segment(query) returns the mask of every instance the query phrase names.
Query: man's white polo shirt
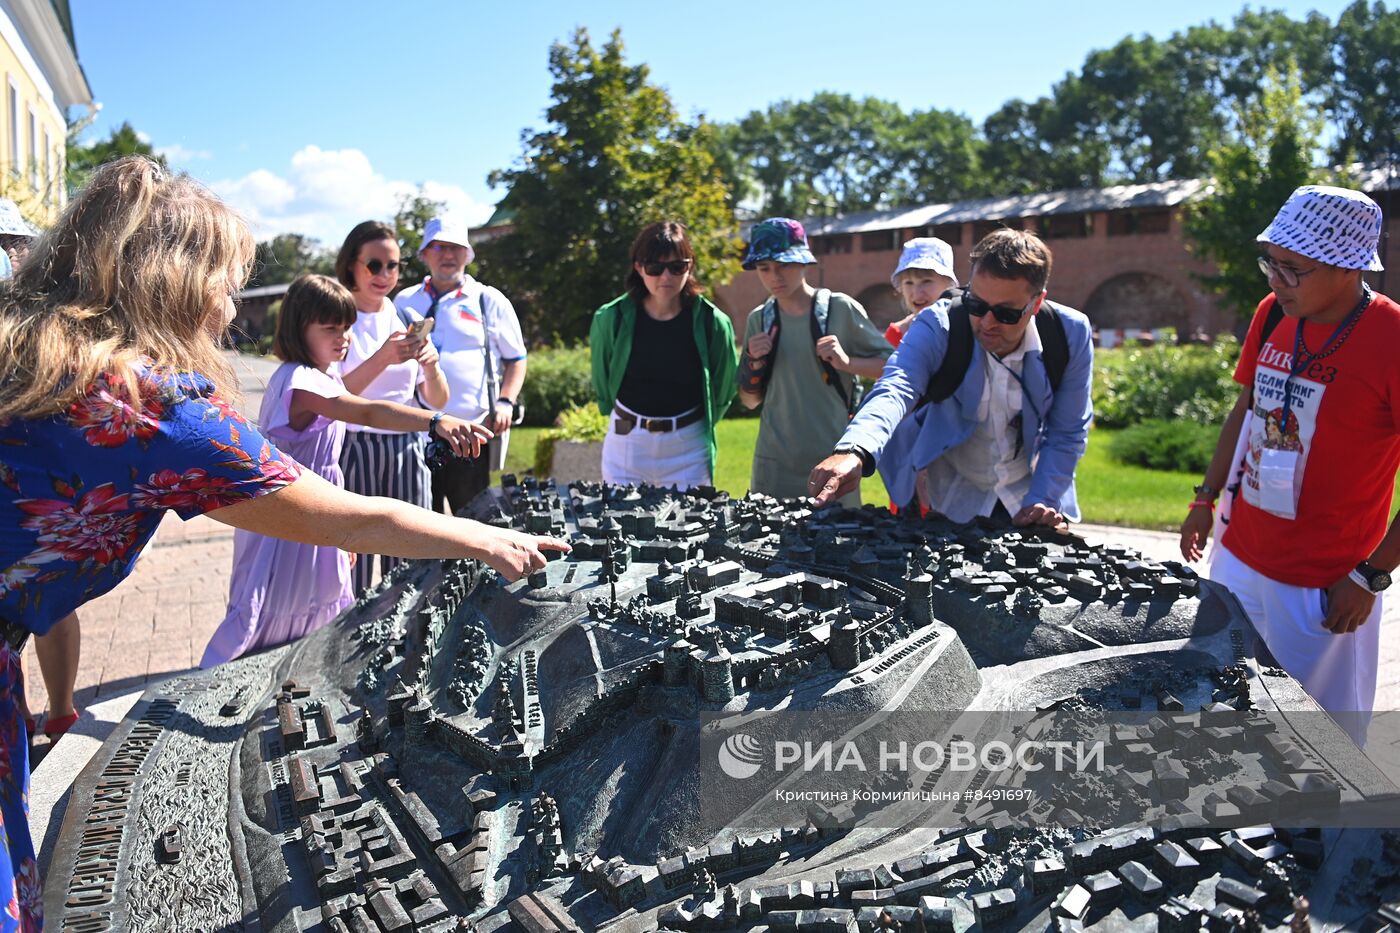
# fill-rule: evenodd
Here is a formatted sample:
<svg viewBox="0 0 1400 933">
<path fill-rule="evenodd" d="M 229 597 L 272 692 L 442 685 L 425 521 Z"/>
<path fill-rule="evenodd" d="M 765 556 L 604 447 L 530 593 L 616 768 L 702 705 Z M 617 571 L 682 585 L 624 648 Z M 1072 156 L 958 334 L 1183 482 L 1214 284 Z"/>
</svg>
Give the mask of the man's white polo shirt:
<svg viewBox="0 0 1400 933">
<path fill-rule="evenodd" d="M 462 419 L 477 421 L 492 409 L 499 394 L 502 363 L 523 359 L 527 355 L 518 318 L 511 303 L 499 290 L 482 284 L 469 275 L 464 275 L 462 285 L 438 297 L 432 341 L 440 353 L 440 367 L 448 381 L 450 400 L 444 411 Z M 434 296 L 427 280 L 396 295 L 395 304 L 414 318 L 426 316 L 433 303 Z M 490 360 L 492 379 L 488 379 L 488 356 Z"/>
</svg>

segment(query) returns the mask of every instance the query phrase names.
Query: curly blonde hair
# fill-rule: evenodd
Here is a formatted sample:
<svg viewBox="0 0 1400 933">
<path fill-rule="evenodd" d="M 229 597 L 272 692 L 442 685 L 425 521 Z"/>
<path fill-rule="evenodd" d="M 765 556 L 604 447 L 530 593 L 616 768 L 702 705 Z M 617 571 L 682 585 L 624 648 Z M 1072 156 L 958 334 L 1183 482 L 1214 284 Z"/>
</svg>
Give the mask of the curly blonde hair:
<svg viewBox="0 0 1400 933">
<path fill-rule="evenodd" d="M 227 298 L 247 281 L 254 257 L 254 242 L 243 220 L 214 194 L 186 175 L 174 175 L 149 158 L 130 157 L 101 166 L 48 232 L 39 238 L 19 274 L 0 288 L 0 420 L 46 417 L 64 411 L 103 375 L 110 387 L 139 404 L 136 367 L 144 363 L 161 370 L 202 373 L 226 396 L 237 397 L 237 381 L 219 346 Z"/>
</svg>

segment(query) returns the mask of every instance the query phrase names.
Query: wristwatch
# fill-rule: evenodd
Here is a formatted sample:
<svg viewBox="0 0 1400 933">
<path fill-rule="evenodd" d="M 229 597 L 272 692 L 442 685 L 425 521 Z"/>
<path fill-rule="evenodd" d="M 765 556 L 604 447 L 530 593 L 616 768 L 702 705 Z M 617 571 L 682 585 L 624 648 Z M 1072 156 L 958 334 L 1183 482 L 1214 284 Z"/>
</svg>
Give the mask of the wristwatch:
<svg viewBox="0 0 1400 933">
<path fill-rule="evenodd" d="M 1392 582 L 1391 574 L 1387 572 L 1374 567 L 1365 561 L 1361 561 L 1348 576 L 1355 582 L 1374 594 L 1379 594 L 1388 588 Z"/>
<path fill-rule="evenodd" d="M 855 444 L 843 443 L 836 446 L 833 450 L 833 454 L 852 454 L 857 456 L 862 464 L 862 475 L 866 477 L 873 475 L 875 468 L 875 461 L 873 456 L 863 448 Z"/>
<path fill-rule="evenodd" d="M 504 396 L 500 396 L 496 401 L 496 404 L 501 404 L 503 403 L 509 405 L 514 410 L 517 404 L 514 400 Z"/>
<path fill-rule="evenodd" d="M 1193 491 L 1198 498 L 1202 498 L 1215 499 L 1220 495 L 1220 490 L 1204 482 L 1193 487 Z"/>
</svg>

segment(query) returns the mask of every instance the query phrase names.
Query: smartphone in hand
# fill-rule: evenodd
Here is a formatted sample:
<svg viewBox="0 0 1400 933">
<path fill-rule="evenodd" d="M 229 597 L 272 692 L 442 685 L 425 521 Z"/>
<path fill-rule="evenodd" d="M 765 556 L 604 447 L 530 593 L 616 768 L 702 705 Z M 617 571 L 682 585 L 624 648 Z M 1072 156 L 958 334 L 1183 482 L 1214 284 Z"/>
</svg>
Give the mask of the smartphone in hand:
<svg viewBox="0 0 1400 933">
<path fill-rule="evenodd" d="M 432 331 L 436 320 L 432 318 L 426 318 L 414 322 L 409 325 L 405 339 L 413 341 L 424 341 Z"/>
</svg>

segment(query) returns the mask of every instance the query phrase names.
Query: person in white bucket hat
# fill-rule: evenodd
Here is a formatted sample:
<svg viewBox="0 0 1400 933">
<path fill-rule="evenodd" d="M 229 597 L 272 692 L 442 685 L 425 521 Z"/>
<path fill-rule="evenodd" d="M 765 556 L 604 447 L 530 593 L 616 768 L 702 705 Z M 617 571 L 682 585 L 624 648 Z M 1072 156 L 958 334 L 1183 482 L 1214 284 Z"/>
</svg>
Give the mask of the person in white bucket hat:
<svg viewBox="0 0 1400 933">
<path fill-rule="evenodd" d="M 1275 659 L 1360 742 L 1364 743 L 1377 684 L 1381 595 L 1400 561 L 1400 525 L 1389 520 L 1395 477 L 1400 465 L 1400 367 L 1394 362 L 1400 341 L 1400 305 L 1366 285 L 1362 272 L 1383 269 L 1377 250 L 1383 219 L 1380 207 L 1363 193 L 1334 186 L 1298 187 L 1258 238 L 1260 268 L 1272 292 L 1257 307 L 1234 376 L 1243 387 L 1181 530 L 1181 551 L 1189 561 L 1201 557 L 1222 490 L 1221 512 L 1229 511 L 1213 550 L 1209 576 L 1234 591 Z"/>
<path fill-rule="evenodd" d="M 450 386 L 450 399 L 443 411 L 468 421 L 484 423 L 495 434 L 487 454 L 471 460 L 453 459 L 432 472 L 432 501 L 434 510 L 441 511 L 445 501 L 454 514 L 489 486 L 490 469 L 501 469 L 527 367 L 527 353 L 519 320 L 511 302 L 497 289 L 476 281 L 465 269 L 475 259 L 467 225 L 450 215 L 430 219 L 418 252 L 431 274 L 420 283 L 397 294 L 395 304 L 402 315 L 435 320 L 429 337 L 440 353 L 440 364 Z"/>
<path fill-rule="evenodd" d="M 906 317 L 887 326 L 885 337 L 892 345 L 897 347 L 917 314 L 923 309 L 931 306 L 950 289 L 956 288 L 960 285 L 955 273 L 952 247 L 942 239 L 935 237 L 920 237 L 906 241 L 896 268 L 891 277 L 891 284 L 899 295 Z"/>
</svg>

